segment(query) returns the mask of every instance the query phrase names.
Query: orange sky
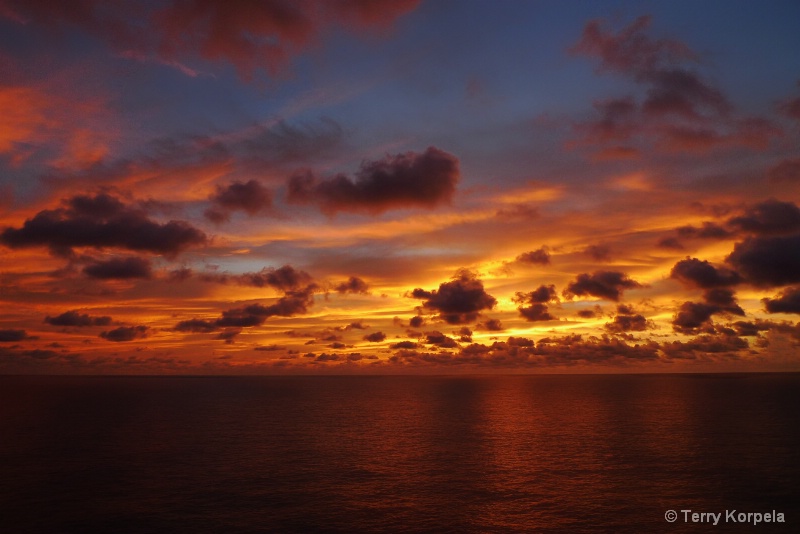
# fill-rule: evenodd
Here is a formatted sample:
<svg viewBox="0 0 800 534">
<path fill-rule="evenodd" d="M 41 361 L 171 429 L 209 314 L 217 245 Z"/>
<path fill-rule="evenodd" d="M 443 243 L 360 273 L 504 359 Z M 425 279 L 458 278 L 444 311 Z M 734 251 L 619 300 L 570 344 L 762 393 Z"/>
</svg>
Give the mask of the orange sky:
<svg viewBox="0 0 800 534">
<path fill-rule="evenodd" d="M 0 301 L 0 373 L 403 373 L 763 371 L 800 370 L 800 68 L 797 5 L 746 3 L 726 13 L 685 1 L 644 11 L 635 1 L 568 8 L 557 3 L 331 2 L 265 2 L 257 7 L 164 1 L 143 12 L 125 1 L 110 6 L 91 1 L 66 10 L 60 2 L 0 2 Z"/>
</svg>

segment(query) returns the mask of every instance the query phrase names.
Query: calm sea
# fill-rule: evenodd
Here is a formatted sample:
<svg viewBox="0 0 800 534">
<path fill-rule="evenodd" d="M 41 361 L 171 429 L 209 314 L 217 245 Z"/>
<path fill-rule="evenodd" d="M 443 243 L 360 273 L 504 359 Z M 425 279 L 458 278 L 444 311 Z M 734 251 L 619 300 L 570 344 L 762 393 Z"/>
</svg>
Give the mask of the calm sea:
<svg viewBox="0 0 800 534">
<path fill-rule="evenodd" d="M 0 532 L 349 532 L 800 532 L 800 375 L 793 374 L 718 375 L 388 377 L 0 377 Z M 786 523 L 732 523 L 725 512 L 783 513 Z M 680 510 L 722 514 L 717 525 L 695 522 Z M 668 509 L 679 513 L 674 524 L 664 520 Z"/>
</svg>

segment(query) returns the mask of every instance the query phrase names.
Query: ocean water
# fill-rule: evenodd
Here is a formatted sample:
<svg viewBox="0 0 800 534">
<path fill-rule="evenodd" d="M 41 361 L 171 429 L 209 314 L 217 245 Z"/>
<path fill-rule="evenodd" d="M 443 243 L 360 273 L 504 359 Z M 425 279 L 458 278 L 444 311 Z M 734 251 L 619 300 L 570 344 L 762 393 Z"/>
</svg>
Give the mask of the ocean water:
<svg viewBox="0 0 800 534">
<path fill-rule="evenodd" d="M 0 532 L 454 532 L 800 532 L 800 374 L 748 374 L 740 375 L 492 376 L 458 377 L 0 377 Z M 683 510 L 721 514 L 718 525 L 694 522 Z M 724 516 L 730 513 L 762 513 L 762 522 L 733 523 Z M 784 523 L 763 522 L 774 511 L 783 514 Z M 664 519 L 668 509 L 679 513 L 673 524 Z"/>
</svg>

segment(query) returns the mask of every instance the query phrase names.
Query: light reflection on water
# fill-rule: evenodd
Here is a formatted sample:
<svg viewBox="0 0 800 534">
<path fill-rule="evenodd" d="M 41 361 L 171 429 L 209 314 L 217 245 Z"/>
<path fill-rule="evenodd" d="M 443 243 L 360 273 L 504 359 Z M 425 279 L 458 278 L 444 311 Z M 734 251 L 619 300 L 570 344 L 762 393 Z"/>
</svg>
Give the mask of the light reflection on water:
<svg viewBox="0 0 800 534">
<path fill-rule="evenodd" d="M 0 377 L 0 530 L 28 531 L 199 532 L 484 532 L 567 531 L 662 532 L 708 531 L 709 525 L 668 524 L 663 519 L 666 509 L 719 512 L 728 509 L 757 512 L 776 510 L 786 515 L 786 525 L 746 525 L 741 531 L 796 531 L 800 508 L 798 485 L 800 470 L 800 374 L 780 375 L 703 375 L 414 377 Z"/>
</svg>

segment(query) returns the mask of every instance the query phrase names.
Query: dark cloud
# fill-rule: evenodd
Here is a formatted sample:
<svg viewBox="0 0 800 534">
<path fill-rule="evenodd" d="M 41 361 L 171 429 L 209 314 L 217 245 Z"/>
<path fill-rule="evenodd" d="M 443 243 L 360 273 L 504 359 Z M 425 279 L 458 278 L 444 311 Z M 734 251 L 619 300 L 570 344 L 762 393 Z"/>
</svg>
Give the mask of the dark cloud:
<svg viewBox="0 0 800 534">
<path fill-rule="evenodd" d="M 24 340 L 29 338 L 26 331 L 22 329 L 0 329 L 0 342 L 15 342 Z"/>
<path fill-rule="evenodd" d="M 800 287 L 790 287 L 781 292 L 774 299 L 767 298 L 761 299 L 765 306 L 766 311 L 770 313 L 795 313 L 800 314 Z"/>
<path fill-rule="evenodd" d="M 515 260 L 516 262 L 523 263 L 547 265 L 551 264 L 550 255 L 547 248 L 543 246 L 539 249 L 523 253 L 517 256 Z"/>
<path fill-rule="evenodd" d="M 800 282 L 800 234 L 790 236 L 768 237 L 748 237 L 742 242 L 736 244 L 732 253 L 725 260 L 745 277 L 747 281 L 761 287 L 772 287 L 786 285 Z"/>
<path fill-rule="evenodd" d="M 47 316 L 43 322 L 55 326 L 77 327 L 100 326 L 107 326 L 111 324 L 112 318 L 108 316 L 91 316 L 87 314 L 81 314 L 76 311 L 68 311 L 54 317 Z"/>
<path fill-rule="evenodd" d="M 212 320 L 197 318 L 181 321 L 174 326 L 175 331 L 208 333 L 223 328 L 241 328 L 258 326 L 262 324 L 270 317 L 276 316 L 289 317 L 306 313 L 313 304 L 313 294 L 318 288 L 313 284 L 301 289 L 293 289 L 288 291 L 279 299 L 275 303 L 265 306 L 261 304 L 253 304 L 223 311 L 220 317 Z"/>
<path fill-rule="evenodd" d="M 438 317 L 450 324 L 465 324 L 476 320 L 482 310 L 492 309 L 497 303 L 496 299 L 486 292 L 482 283 L 475 274 L 463 268 L 455 276 L 452 281 L 440 284 L 438 290 L 429 291 L 418 288 L 412 291 L 411 296 L 418 299 L 424 299 L 423 308 L 440 313 Z"/>
<path fill-rule="evenodd" d="M 706 221 L 701 224 L 703 225 L 699 228 L 689 225 L 680 227 L 676 229 L 678 237 L 690 239 L 692 238 L 709 239 L 725 239 L 731 237 L 733 234 L 729 231 L 715 223 Z"/>
<path fill-rule="evenodd" d="M 234 339 L 237 335 L 241 333 L 241 329 L 229 329 L 219 333 L 216 337 L 216 339 L 223 340 L 227 344 L 234 344 Z"/>
<path fill-rule="evenodd" d="M 505 329 L 500 320 L 491 318 L 477 324 L 476 325 L 476 329 L 490 331 L 502 331 Z"/>
<path fill-rule="evenodd" d="M 521 305 L 518 309 L 521 315 L 529 321 L 547 321 L 557 319 L 549 311 L 546 303 L 559 300 L 554 285 L 546 286 L 542 285 L 534 291 L 526 293 L 517 292 L 512 300 Z"/>
<path fill-rule="evenodd" d="M 545 321 L 556 320 L 557 318 L 550 313 L 547 305 L 539 303 L 535 303 L 528 306 L 519 307 L 518 309 L 522 317 L 531 322 L 538 321 Z"/>
<path fill-rule="evenodd" d="M 294 204 L 317 203 L 325 213 L 334 214 L 339 211 L 362 212 L 377 214 L 396 208 L 419 207 L 431 208 L 450 201 L 460 176 L 458 158 L 434 147 L 430 147 L 421 154 L 410 152 L 394 156 L 387 156 L 381 160 L 363 163 L 354 180 L 343 174 L 324 180 L 319 180 L 309 173 L 297 174 L 289 178 L 287 200 Z"/>
<path fill-rule="evenodd" d="M 675 331 L 686 334 L 692 334 L 709 327 L 711 316 L 719 311 L 719 307 L 704 303 L 684 302 L 680 307 L 672 323 Z"/>
<path fill-rule="evenodd" d="M 42 211 L 26 221 L 21 228 L 6 228 L 0 235 L 0 243 L 12 248 L 21 248 L 45 246 L 56 252 L 70 251 L 73 247 L 117 248 L 135 251 L 144 251 L 173 256 L 187 248 L 204 244 L 207 240 L 205 234 L 183 221 L 171 221 L 165 224 L 160 224 L 149 219 L 143 211 L 129 206 L 105 193 L 94 196 L 76 196 L 65 201 L 66 207 Z"/>
<path fill-rule="evenodd" d="M 218 328 L 214 321 L 200 319 L 196 319 L 185 320 L 178 323 L 174 328 L 175 330 L 183 332 L 208 333 L 217 330 Z"/>
<path fill-rule="evenodd" d="M 608 300 L 618 301 L 621 296 L 623 291 L 627 289 L 634 289 L 643 287 L 641 284 L 630 278 L 624 273 L 616 271 L 596 271 L 591 274 L 584 273 L 579 275 L 575 281 L 570 283 L 564 291 L 564 296 L 571 298 L 575 296 L 585 296 L 589 295 Z"/>
<path fill-rule="evenodd" d="M 800 231 L 800 209 L 793 203 L 770 199 L 748 209 L 743 215 L 732 218 L 727 222 L 731 226 L 745 232 L 761 235 L 781 235 L 792 234 Z"/>
<path fill-rule="evenodd" d="M 139 257 L 128 257 L 124 258 L 114 258 L 104 261 L 96 261 L 84 267 L 83 272 L 87 277 L 98 279 L 130 279 L 137 278 L 148 279 L 152 277 L 152 270 L 150 261 L 148 259 Z"/>
<path fill-rule="evenodd" d="M 684 247 L 677 238 L 673 237 L 666 237 L 661 239 L 657 243 L 657 247 L 661 248 L 673 250 L 683 250 Z"/>
<path fill-rule="evenodd" d="M 438 331 L 434 331 L 430 332 L 425 332 L 425 343 L 434 345 L 443 348 L 454 348 L 459 346 L 457 342 L 453 339 L 446 335 Z"/>
<path fill-rule="evenodd" d="M 390 345 L 390 349 L 416 349 L 418 346 L 418 344 L 414 342 L 405 340 L 407 341 L 402 341 L 394 343 Z"/>
<path fill-rule="evenodd" d="M 745 314 L 744 310 L 740 307 L 736 301 L 734 291 L 728 288 L 713 288 L 705 291 L 703 296 L 706 303 L 710 305 L 718 307 L 720 312 L 725 312 L 743 316 Z"/>
<path fill-rule="evenodd" d="M 234 182 L 224 187 L 218 185 L 214 194 L 210 196 L 213 207 L 205 212 L 206 217 L 217 223 L 228 220 L 231 212 L 236 211 L 243 211 L 252 216 L 269 210 L 272 206 L 272 196 L 269 190 L 256 180 L 251 180 L 247 182 Z"/>
<path fill-rule="evenodd" d="M 279 268 L 264 267 L 261 271 L 236 275 L 227 273 L 204 273 L 198 276 L 203 281 L 224 284 L 232 283 L 256 287 L 272 287 L 284 291 L 315 285 L 311 276 L 306 272 L 295 268 L 290 265 L 285 265 Z"/>
<path fill-rule="evenodd" d="M 129 327 L 123 326 L 117 328 L 109 331 L 104 331 L 99 334 L 99 336 L 109 341 L 116 342 L 126 342 L 138 339 L 145 338 L 147 334 L 148 326 L 138 325 Z"/>
<path fill-rule="evenodd" d="M 701 335 L 688 341 L 676 341 L 663 343 L 661 349 L 666 356 L 676 359 L 693 359 L 697 358 L 698 354 L 715 354 L 736 353 L 749 347 L 747 341 L 735 335 L 719 334 L 715 335 Z"/>
<path fill-rule="evenodd" d="M 356 294 L 368 294 L 369 290 L 368 284 L 363 280 L 357 277 L 351 276 L 348 280 L 340 283 L 334 286 L 334 290 L 338 293 L 343 294 L 351 293 Z"/>
<path fill-rule="evenodd" d="M 687 285 L 706 289 L 731 286 L 741 283 L 742 279 L 739 274 L 724 267 L 715 267 L 707 261 L 689 257 L 676 263 L 670 273 L 670 277 L 679 280 Z"/>
<path fill-rule="evenodd" d="M 363 336 L 363 340 L 370 342 L 380 342 L 384 341 L 387 337 L 385 333 L 379 331 L 375 332 Z"/>
<path fill-rule="evenodd" d="M 418 315 L 413 317 L 412 317 L 409 322 L 409 326 L 413 328 L 419 328 L 425 324 L 425 320 L 424 317 Z"/>
<path fill-rule="evenodd" d="M 623 333 L 633 331 L 644 331 L 655 327 L 654 323 L 646 319 L 642 314 L 636 313 L 634 309 L 630 306 L 622 305 L 617 306 L 617 314 L 612 322 L 605 323 L 605 329 L 612 333 Z"/>
<path fill-rule="evenodd" d="M 605 245 L 589 245 L 584 251 L 585 255 L 586 254 L 596 261 L 601 262 L 610 261 L 610 248 Z"/>
</svg>

